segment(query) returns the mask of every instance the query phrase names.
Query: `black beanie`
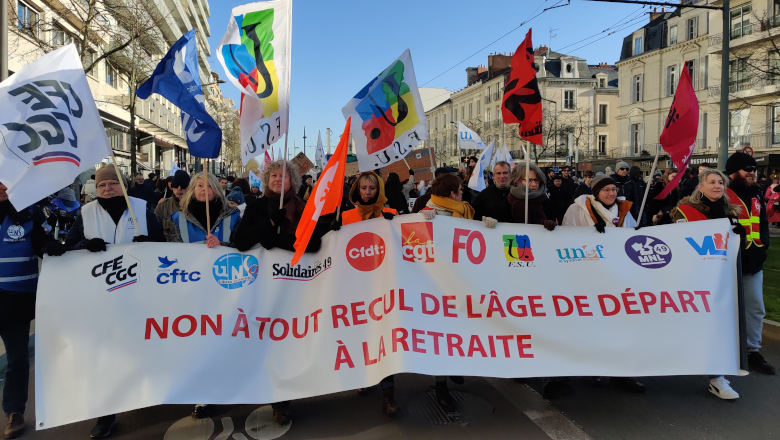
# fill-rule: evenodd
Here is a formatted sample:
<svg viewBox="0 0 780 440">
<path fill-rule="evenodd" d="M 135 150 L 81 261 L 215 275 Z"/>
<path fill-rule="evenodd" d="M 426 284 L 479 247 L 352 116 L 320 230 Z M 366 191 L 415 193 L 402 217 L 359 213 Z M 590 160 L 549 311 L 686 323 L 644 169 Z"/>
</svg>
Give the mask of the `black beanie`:
<svg viewBox="0 0 780 440">
<path fill-rule="evenodd" d="M 611 184 L 616 186 L 616 183 L 614 179 L 610 177 L 603 173 L 598 173 L 591 182 L 591 192 L 595 197 L 600 190 L 606 186 Z"/>
<path fill-rule="evenodd" d="M 728 158 L 726 163 L 725 174 L 728 176 L 737 172 L 747 166 L 756 166 L 757 164 L 756 160 L 751 156 L 745 153 L 741 152 L 736 152 Z"/>
<path fill-rule="evenodd" d="M 190 181 L 190 177 L 186 171 L 181 170 L 177 170 L 174 175 L 171 181 L 171 188 L 177 188 L 179 187 L 184 188 L 188 187 Z"/>
</svg>

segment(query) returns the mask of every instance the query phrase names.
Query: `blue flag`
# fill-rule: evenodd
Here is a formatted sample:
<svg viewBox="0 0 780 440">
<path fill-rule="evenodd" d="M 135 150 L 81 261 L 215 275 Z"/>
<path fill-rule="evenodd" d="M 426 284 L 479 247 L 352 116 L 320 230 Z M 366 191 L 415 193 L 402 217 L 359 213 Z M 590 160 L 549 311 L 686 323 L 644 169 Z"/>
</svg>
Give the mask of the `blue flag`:
<svg viewBox="0 0 780 440">
<path fill-rule="evenodd" d="M 194 30 L 190 30 L 175 43 L 157 66 L 153 74 L 136 92 L 137 96 L 142 99 L 147 99 L 152 93 L 156 93 L 166 98 L 182 110 L 182 125 L 190 153 L 195 156 L 203 158 L 218 158 L 222 140 L 222 132 L 218 125 L 206 110 L 199 76 L 197 46 Z"/>
</svg>

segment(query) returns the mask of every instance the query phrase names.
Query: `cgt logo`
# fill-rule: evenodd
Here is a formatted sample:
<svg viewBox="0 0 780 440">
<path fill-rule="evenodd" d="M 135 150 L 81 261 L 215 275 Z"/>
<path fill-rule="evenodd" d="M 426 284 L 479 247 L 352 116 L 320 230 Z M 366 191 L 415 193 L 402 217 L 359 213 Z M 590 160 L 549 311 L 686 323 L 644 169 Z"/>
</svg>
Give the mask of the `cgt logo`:
<svg viewBox="0 0 780 440">
<path fill-rule="evenodd" d="M 702 258 L 704 260 L 711 260 L 715 259 L 726 260 L 728 239 L 730 234 L 726 233 L 725 240 L 722 234 L 717 234 L 705 236 L 700 246 L 692 237 L 686 238 L 686 240 Z"/>
<path fill-rule="evenodd" d="M 669 264 L 672 258 L 672 254 L 671 250 L 666 243 L 659 239 L 649 236 L 640 235 L 629 238 L 625 244 L 625 252 L 634 263 L 643 267 L 654 269 L 661 268 Z"/>
<path fill-rule="evenodd" d="M 587 261 L 597 261 L 605 258 L 602 252 L 605 246 L 597 245 L 593 248 L 589 249 L 587 245 L 580 248 L 572 248 L 556 249 L 559 257 L 559 262 L 564 263 Z"/>
<path fill-rule="evenodd" d="M 385 254 L 385 244 L 383 240 L 379 235 L 369 232 L 365 232 L 356 235 L 348 242 L 346 250 L 347 259 L 351 266 L 359 271 L 368 272 L 377 269 L 383 262 Z"/>
<path fill-rule="evenodd" d="M 484 260 L 487 251 L 486 242 L 483 235 L 478 231 L 474 231 L 455 228 L 454 231 L 452 257 L 452 263 L 459 263 L 460 250 L 465 250 L 467 257 L 472 264 L 481 264 Z M 477 248 L 475 251 L 475 243 Z"/>
<path fill-rule="evenodd" d="M 230 253 L 219 257 L 214 263 L 212 269 L 213 275 L 217 283 L 224 288 L 231 290 L 240 288 L 251 284 L 257 279 L 259 262 L 254 255 L 246 255 L 238 253 Z"/>
<path fill-rule="evenodd" d="M 405 223 L 401 225 L 402 240 L 403 260 L 413 262 L 428 263 L 434 261 L 433 223 L 429 222 L 416 222 L 412 223 Z"/>
<path fill-rule="evenodd" d="M 137 283 L 140 277 L 140 261 L 129 254 L 125 254 L 111 260 L 106 261 L 93 267 L 91 273 L 94 278 L 105 276 L 105 282 L 108 287 L 106 291 L 112 292 L 124 287 Z"/>
<path fill-rule="evenodd" d="M 527 235 L 503 235 L 504 255 L 508 263 L 508 267 L 534 267 L 534 256 L 532 250 L 530 239 Z"/>
</svg>

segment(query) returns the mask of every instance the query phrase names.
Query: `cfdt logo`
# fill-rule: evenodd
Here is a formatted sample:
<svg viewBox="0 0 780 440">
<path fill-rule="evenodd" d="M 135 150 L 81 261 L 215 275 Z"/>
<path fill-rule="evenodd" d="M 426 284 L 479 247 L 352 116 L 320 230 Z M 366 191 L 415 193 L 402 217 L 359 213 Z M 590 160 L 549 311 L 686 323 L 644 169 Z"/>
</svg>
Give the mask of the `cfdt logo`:
<svg viewBox="0 0 780 440">
<path fill-rule="evenodd" d="M 604 247 L 601 245 L 597 245 L 594 247 L 590 247 L 586 245 L 579 248 L 572 248 L 556 249 L 559 257 L 559 262 L 564 263 L 587 261 L 595 261 L 605 258 L 602 252 Z"/>
<path fill-rule="evenodd" d="M 313 265 L 309 265 L 305 267 L 301 265 L 292 266 L 288 263 L 283 265 L 276 263 L 272 265 L 272 275 L 274 279 L 302 281 L 309 281 L 315 278 L 320 274 L 332 267 L 332 260 L 330 256 L 323 260 L 317 260 Z"/>
<path fill-rule="evenodd" d="M 433 225 L 431 222 L 416 222 L 412 223 L 402 223 L 401 228 L 402 240 L 403 260 L 413 262 L 427 263 L 434 262 Z"/>
<path fill-rule="evenodd" d="M 256 280 L 258 273 L 258 259 L 252 255 L 246 255 L 238 253 L 230 253 L 220 257 L 214 262 L 212 270 L 214 278 L 218 284 L 227 289 L 237 289 L 251 284 Z"/>
<path fill-rule="evenodd" d="M 661 268 L 669 264 L 672 259 L 671 249 L 662 240 L 649 236 L 639 235 L 630 238 L 625 244 L 625 252 L 634 263 L 643 267 L 654 269 Z"/>
<path fill-rule="evenodd" d="M 197 271 L 188 272 L 188 271 L 179 268 L 169 269 L 173 266 L 178 263 L 178 260 L 171 260 L 167 257 L 157 257 L 161 264 L 159 265 L 157 270 L 158 274 L 156 281 L 160 284 L 171 284 L 191 282 L 196 282 L 201 280 L 201 273 Z"/>
<path fill-rule="evenodd" d="M 108 287 L 106 291 L 112 292 L 124 287 L 137 283 L 140 277 L 140 261 L 129 254 L 125 254 L 97 265 L 93 267 L 91 273 L 94 278 L 104 277 L 104 281 Z"/>
<path fill-rule="evenodd" d="M 369 232 L 365 232 L 356 235 L 348 242 L 346 250 L 347 259 L 351 266 L 359 271 L 368 272 L 377 269 L 383 262 L 385 254 L 385 244 L 383 240 L 379 235 Z"/>
<path fill-rule="evenodd" d="M 727 250 L 727 244 L 729 237 L 728 232 L 725 237 L 721 234 L 717 234 L 706 236 L 702 239 L 701 245 L 691 237 L 685 239 L 704 260 L 713 260 L 717 259 L 722 260 L 726 260 Z"/>
<path fill-rule="evenodd" d="M 527 235 L 503 235 L 504 255 L 508 263 L 508 267 L 534 267 L 534 256 L 532 250 L 530 239 Z"/>
</svg>

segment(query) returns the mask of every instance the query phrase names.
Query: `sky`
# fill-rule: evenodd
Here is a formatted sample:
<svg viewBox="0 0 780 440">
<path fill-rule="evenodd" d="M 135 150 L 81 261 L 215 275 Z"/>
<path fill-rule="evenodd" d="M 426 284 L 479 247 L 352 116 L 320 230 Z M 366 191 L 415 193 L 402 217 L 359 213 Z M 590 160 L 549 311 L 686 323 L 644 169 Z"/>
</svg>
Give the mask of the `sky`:
<svg viewBox="0 0 780 440">
<path fill-rule="evenodd" d="M 515 52 L 529 28 L 533 28 L 533 47 L 544 44 L 559 52 L 584 58 L 590 64 L 618 62 L 623 37 L 649 22 L 649 6 L 574 0 L 567 6 L 567 0 L 503 0 L 481 1 L 447 0 L 396 0 L 392 2 L 365 0 L 293 0 L 293 9 L 289 149 L 292 153 L 294 142 L 301 152 L 305 126 L 307 154 L 312 160 L 319 130 L 325 145 L 325 128 L 332 129 L 332 148 L 336 145 L 346 122 L 340 110 L 357 92 L 408 48 L 411 53 L 418 85 L 456 91 L 466 86 L 466 67 L 486 65 L 488 55 L 495 52 Z M 220 0 L 210 2 L 211 15 L 209 19 L 211 56 L 208 61 L 211 69 L 225 79 L 224 71 L 215 53 L 229 21 L 233 7 L 245 4 L 247 0 Z M 223 94 L 239 103 L 240 91 L 229 82 L 221 85 Z M 542 12 L 546 7 L 564 6 Z M 275 146 L 283 147 L 283 140 Z"/>
</svg>

